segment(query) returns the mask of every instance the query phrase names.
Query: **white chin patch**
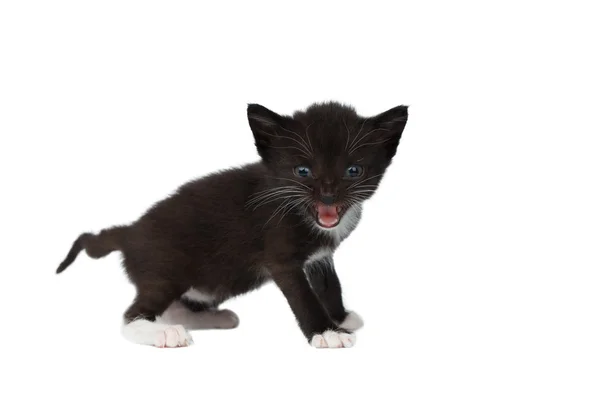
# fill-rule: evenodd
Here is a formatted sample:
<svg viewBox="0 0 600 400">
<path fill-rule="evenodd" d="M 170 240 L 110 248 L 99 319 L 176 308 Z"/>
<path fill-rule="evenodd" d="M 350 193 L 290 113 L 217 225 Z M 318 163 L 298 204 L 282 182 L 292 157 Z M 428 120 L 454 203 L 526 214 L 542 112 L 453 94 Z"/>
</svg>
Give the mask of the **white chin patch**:
<svg viewBox="0 0 600 400">
<path fill-rule="evenodd" d="M 355 335 L 351 333 L 345 333 L 333 331 L 326 331 L 322 333 L 314 335 L 311 340 L 311 345 L 316 348 L 348 348 L 353 347 L 356 341 Z"/>
<path fill-rule="evenodd" d="M 162 348 L 166 348 L 185 347 L 193 344 L 193 339 L 182 325 L 169 325 L 142 319 L 138 319 L 126 324 L 122 328 L 122 333 L 125 338 L 130 341 L 138 344 L 149 345 Z"/>
<path fill-rule="evenodd" d="M 361 317 L 356 313 L 352 311 L 351 310 L 344 320 L 340 325 L 340 328 L 348 330 L 353 332 L 363 327 L 364 323 Z"/>
</svg>

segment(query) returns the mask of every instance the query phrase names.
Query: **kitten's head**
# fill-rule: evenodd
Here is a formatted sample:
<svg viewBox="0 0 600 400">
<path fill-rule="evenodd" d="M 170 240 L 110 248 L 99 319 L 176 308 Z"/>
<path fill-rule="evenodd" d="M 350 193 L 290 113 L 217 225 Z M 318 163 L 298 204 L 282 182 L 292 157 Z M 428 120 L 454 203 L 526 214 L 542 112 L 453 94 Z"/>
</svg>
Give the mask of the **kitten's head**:
<svg viewBox="0 0 600 400">
<path fill-rule="evenodd" d="M 292 117 L 279 115 L 258 104 L 249 104 L 248 116 L 258 152 L 269 169 L 278 186 L 270 191 L 271 198 L 280 197 L 288 204 L 283 207 L 304 209 L 322 229 L 330 229 L 336 227 L 350 207 L 359 204 L 373 195 L 385 171 L 394 156 L 408 117 L 407 106 L 398 106 L 378 115 L 367 118 L 359 116 L 353 108 L 336 103 L 314 104 L 304 111 L 296 112 Z"/>
</svg>

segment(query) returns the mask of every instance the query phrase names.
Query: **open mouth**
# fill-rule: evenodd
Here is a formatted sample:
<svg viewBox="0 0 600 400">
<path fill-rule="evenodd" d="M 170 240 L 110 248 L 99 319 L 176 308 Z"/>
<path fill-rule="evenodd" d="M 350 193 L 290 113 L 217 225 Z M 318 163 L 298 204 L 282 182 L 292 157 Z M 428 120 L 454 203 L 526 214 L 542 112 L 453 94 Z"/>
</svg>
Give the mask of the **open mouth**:
<svg viewBox="0 0 600 400">
<path fill-rule="evenodd" d="M 328 229 L 333 228 L 338 225 L 339 222 L 343 213 L 343 209 L 341 206 L 333 205 L 326 205 L 322 203 L 318 202 L 315 206 L 316 210 L 316 220 L 319 225 L 320 226 Z"/>
</svg>

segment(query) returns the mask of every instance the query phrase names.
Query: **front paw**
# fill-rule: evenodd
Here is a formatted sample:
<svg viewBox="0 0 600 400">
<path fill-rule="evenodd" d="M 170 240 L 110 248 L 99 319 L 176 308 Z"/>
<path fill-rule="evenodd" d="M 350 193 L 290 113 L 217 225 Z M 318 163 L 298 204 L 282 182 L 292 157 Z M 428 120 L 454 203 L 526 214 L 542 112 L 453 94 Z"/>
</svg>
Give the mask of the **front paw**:
<svg viewBox="0 0 600 400">
<path fill-rule="evenodd" d="M 352 311 L 350 311 L 347 315 L 343 322 L 339 325 L 341 327 L 340 328 L 353 332 L 363 327 L 364 323 L 361 317 L 356 313 Z"/>
<path fill-rule="evenodd" d="M 342 331 L 337 331 L 329 330 L 319 334 L 314 334 L 311 340 L 311 345 L 316 348 L 348 348 L 353 347 L 356 341 L 356 337 L 355 334 Z"/>
</svg>

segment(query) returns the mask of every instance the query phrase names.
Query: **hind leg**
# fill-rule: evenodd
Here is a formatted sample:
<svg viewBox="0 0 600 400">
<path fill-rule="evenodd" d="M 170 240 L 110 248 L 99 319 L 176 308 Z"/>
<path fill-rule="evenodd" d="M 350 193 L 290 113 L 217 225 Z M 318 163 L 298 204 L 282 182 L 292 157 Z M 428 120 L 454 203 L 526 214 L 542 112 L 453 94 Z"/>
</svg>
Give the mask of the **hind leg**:
<svg viewBox="0 0 600 400">
<path fill-rule="evenodd" d="M 239 326 L 239 318 L 233 311 L 226 309 L 219 310 L 214 302 L 195 301 L 184 296 L 178 300 L 173 302 L 161 316 L 156 321 L 169 324 L 179 324 L 190 330 L 211 329 L 231 329 Z"/>
<path fill-rule="evenodd" d="M 192 338 L 183 326 L 179 324 L 170 324 L 155 320 L 157 316 L 162 314 L 179 294 L 175 291 L 155 287 L 151 288 L 138 288 L 138 295 L 134 302 L 126 312 L 124 317 L 125 321 L 122 329 L 122 333 L 125 338 L 135 343 L 160 347 L 183 347 L 193 344 Z"/>
</svg>

